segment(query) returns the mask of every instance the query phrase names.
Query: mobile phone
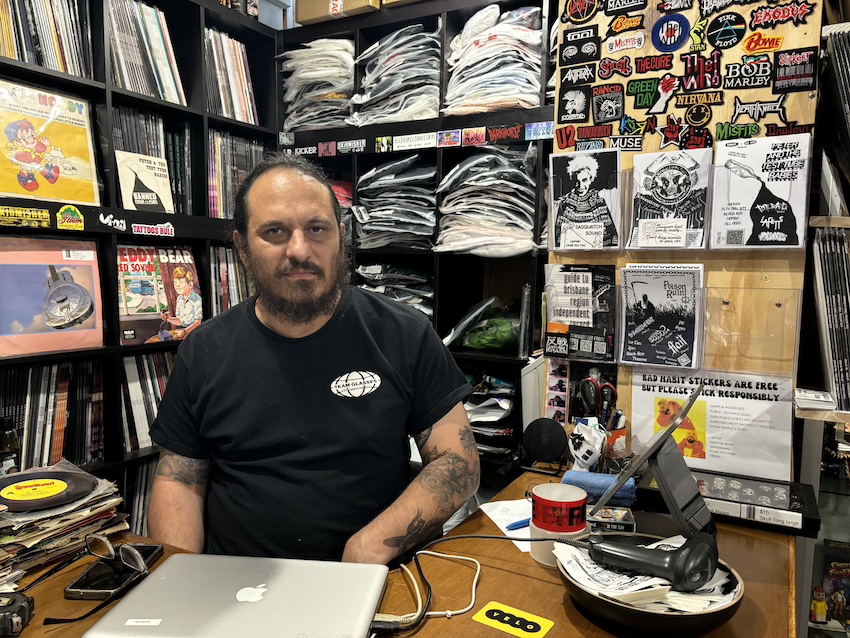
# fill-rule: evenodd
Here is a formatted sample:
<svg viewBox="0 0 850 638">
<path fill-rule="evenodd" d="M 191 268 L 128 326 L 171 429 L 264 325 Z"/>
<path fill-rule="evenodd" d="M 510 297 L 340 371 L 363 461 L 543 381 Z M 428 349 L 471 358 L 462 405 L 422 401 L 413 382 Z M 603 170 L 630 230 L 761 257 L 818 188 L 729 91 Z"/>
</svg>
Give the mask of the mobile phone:
<svg viewBox="0 0 850 638">
<path fill-rule="evenodd" d="M 123 564 L 118 558 L 112 559 L 99 558 L 72 582 L 64 588 L 64 597 L 68 599 L 79 599 L 104 600 L 128 586 L 137 572 Z M 163 545 L 156 544 L 131 544 L 139 552 L 149 567 L 163 554 Z"/>
</svg>

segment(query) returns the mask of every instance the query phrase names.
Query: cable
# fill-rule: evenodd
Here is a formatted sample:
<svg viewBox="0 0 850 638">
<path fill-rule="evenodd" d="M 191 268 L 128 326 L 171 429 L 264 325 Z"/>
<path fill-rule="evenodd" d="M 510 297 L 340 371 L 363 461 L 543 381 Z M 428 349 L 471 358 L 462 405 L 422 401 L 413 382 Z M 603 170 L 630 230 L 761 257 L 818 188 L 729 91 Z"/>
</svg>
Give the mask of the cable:
<svg viewBox="0 0 850 638">
<path fill-rule="evenodd" d="M 475 593 L 480 575 L 481 571 L 481 564 L 474 558 L 456 555 L 450 555 L 424 550 L 417 551 L 417 555 L 427 555 L 449 559 L 455 559 L 470 562 L 476 564 L 476 572 L 472 582 L 471 593 L 471 601 L 469 605 L 462 609 L 458 610 L 432 611 L 427 611 L 425 615 L 428 617 L 433 617 L 444 616 L 448 618 L 468 612 L 474 607 L 475 601 Z M 414 613 L 407 616 L 414 616 Z"/>
</svg>

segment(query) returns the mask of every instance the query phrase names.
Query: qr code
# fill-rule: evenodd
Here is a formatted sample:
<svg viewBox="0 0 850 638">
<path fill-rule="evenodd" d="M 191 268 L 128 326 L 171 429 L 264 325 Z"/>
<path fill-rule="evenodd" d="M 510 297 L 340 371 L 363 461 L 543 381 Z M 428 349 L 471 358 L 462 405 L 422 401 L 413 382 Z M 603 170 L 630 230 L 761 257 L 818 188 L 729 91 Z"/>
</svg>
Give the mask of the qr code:
<svg viewBox="0 0 850 638">
<path fill-rule="evenodd" d="M 740 246 L 744 244 L 744 230 L 729 230 L 726 235 L 727 239 L 727 244 L 730 245 Z"/>
<path fill-rule="evenodd" d="M 688 354 L 686 352 L 676 359 L 680 366 L 685 367 L 690 365 L 691 364 L 691 360 Z"/>
</svg>

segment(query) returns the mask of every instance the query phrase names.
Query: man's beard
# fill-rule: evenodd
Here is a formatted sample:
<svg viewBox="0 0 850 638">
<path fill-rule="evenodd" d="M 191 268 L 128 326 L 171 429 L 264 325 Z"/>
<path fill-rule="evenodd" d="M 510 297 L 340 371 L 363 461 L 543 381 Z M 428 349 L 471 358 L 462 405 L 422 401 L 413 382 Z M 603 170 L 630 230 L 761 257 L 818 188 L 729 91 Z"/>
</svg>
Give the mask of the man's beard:
<svg viewBox="0 0 850 638">
<path fill-rule="evenodd" d="M 258 264 L 253 254 L 245 247 L 245 268 L 257 294 L 257 300 L 267 312 L 280 321 L 296 324 L 307 324 L 322 316 L 332 315 L 336 308 L 342 292 L 349 283 L 350 258 L 341 243 L 340 249 L 332 261 L 330 273 L 325 273 L 324 269 L 309 261 L 288 260 L 287 265 L 271 274 L 266 274 Z M 282 296 L 276 292 L 279 283 L 291 270 L 303 270 L 317 274 L 317 281 L 293 281 L 290 285 L 305 294 L 306 299 L 302 301 Z M 317 296 L 312 294 L 317 287 L 327 281 L 331 284 L 325 292 Z"/>
</svg>

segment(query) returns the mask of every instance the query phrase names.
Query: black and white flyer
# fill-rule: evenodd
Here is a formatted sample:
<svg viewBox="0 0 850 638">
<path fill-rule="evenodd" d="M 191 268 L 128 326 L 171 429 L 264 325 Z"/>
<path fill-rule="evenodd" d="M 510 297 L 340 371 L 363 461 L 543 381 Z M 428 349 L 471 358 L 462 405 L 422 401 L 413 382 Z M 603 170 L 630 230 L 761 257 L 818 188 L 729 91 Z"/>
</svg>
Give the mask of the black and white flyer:
<svg viewBox="0 0 850 638">
<path fill-rule="evenodd" d="M 700 349 L 701 325 L 699 307 L 700 294 L 703 283 L 703 265 L 678 265 L 642 264 L 627 266 L 621 269 L 621 286 L 623 296 L 621 350 L 623 363 L 629 363 L 687 368 L 699 368 L 698 355 Z"/>
<path fill-rule="evenodd" d="M 808 199 L 809 163 L 811 143 L 811 133 L 720 142 L 716 145 L 714 187 L 711 225 L 712 247 L 726 248 L 769 246 L 804 247 L 806 211 Z"/>
<path fill-rule="evenodd" d="M 615 266 L 545 264 L 545 284 L 547 315 L 546 337 L 544 343 L 544 355 L 566 359 L 613 362 L 616 354 L 614 345 L 617 291 L 615 283 Z"/>
<path fill-rule="evenodd" d="M 551 246 L 553 250 L 585 250 L 619 247 L 621 217 L 619 177 L 620 157 L 617 149 L 577 152 L 550 156 L 550 173 L 552 200 L 550 226 Z"/>
<path fill-rule="evenodd" d="M 175 213 L 169 178 L 168 164 L 166 160 L 156 157 L 116 150 L 115 155 L 123 208 L 129 210 L 169 213 Z"/>
<path fill-rule="evenodd" d="M 631 230 L 628 244 L 628 248 L 703 248 L 705 244 L 706 211 L 708 187 L 712 161 L 712 149 L 696 149 L 634 155 L 634 181 Z"/>
</svg>

